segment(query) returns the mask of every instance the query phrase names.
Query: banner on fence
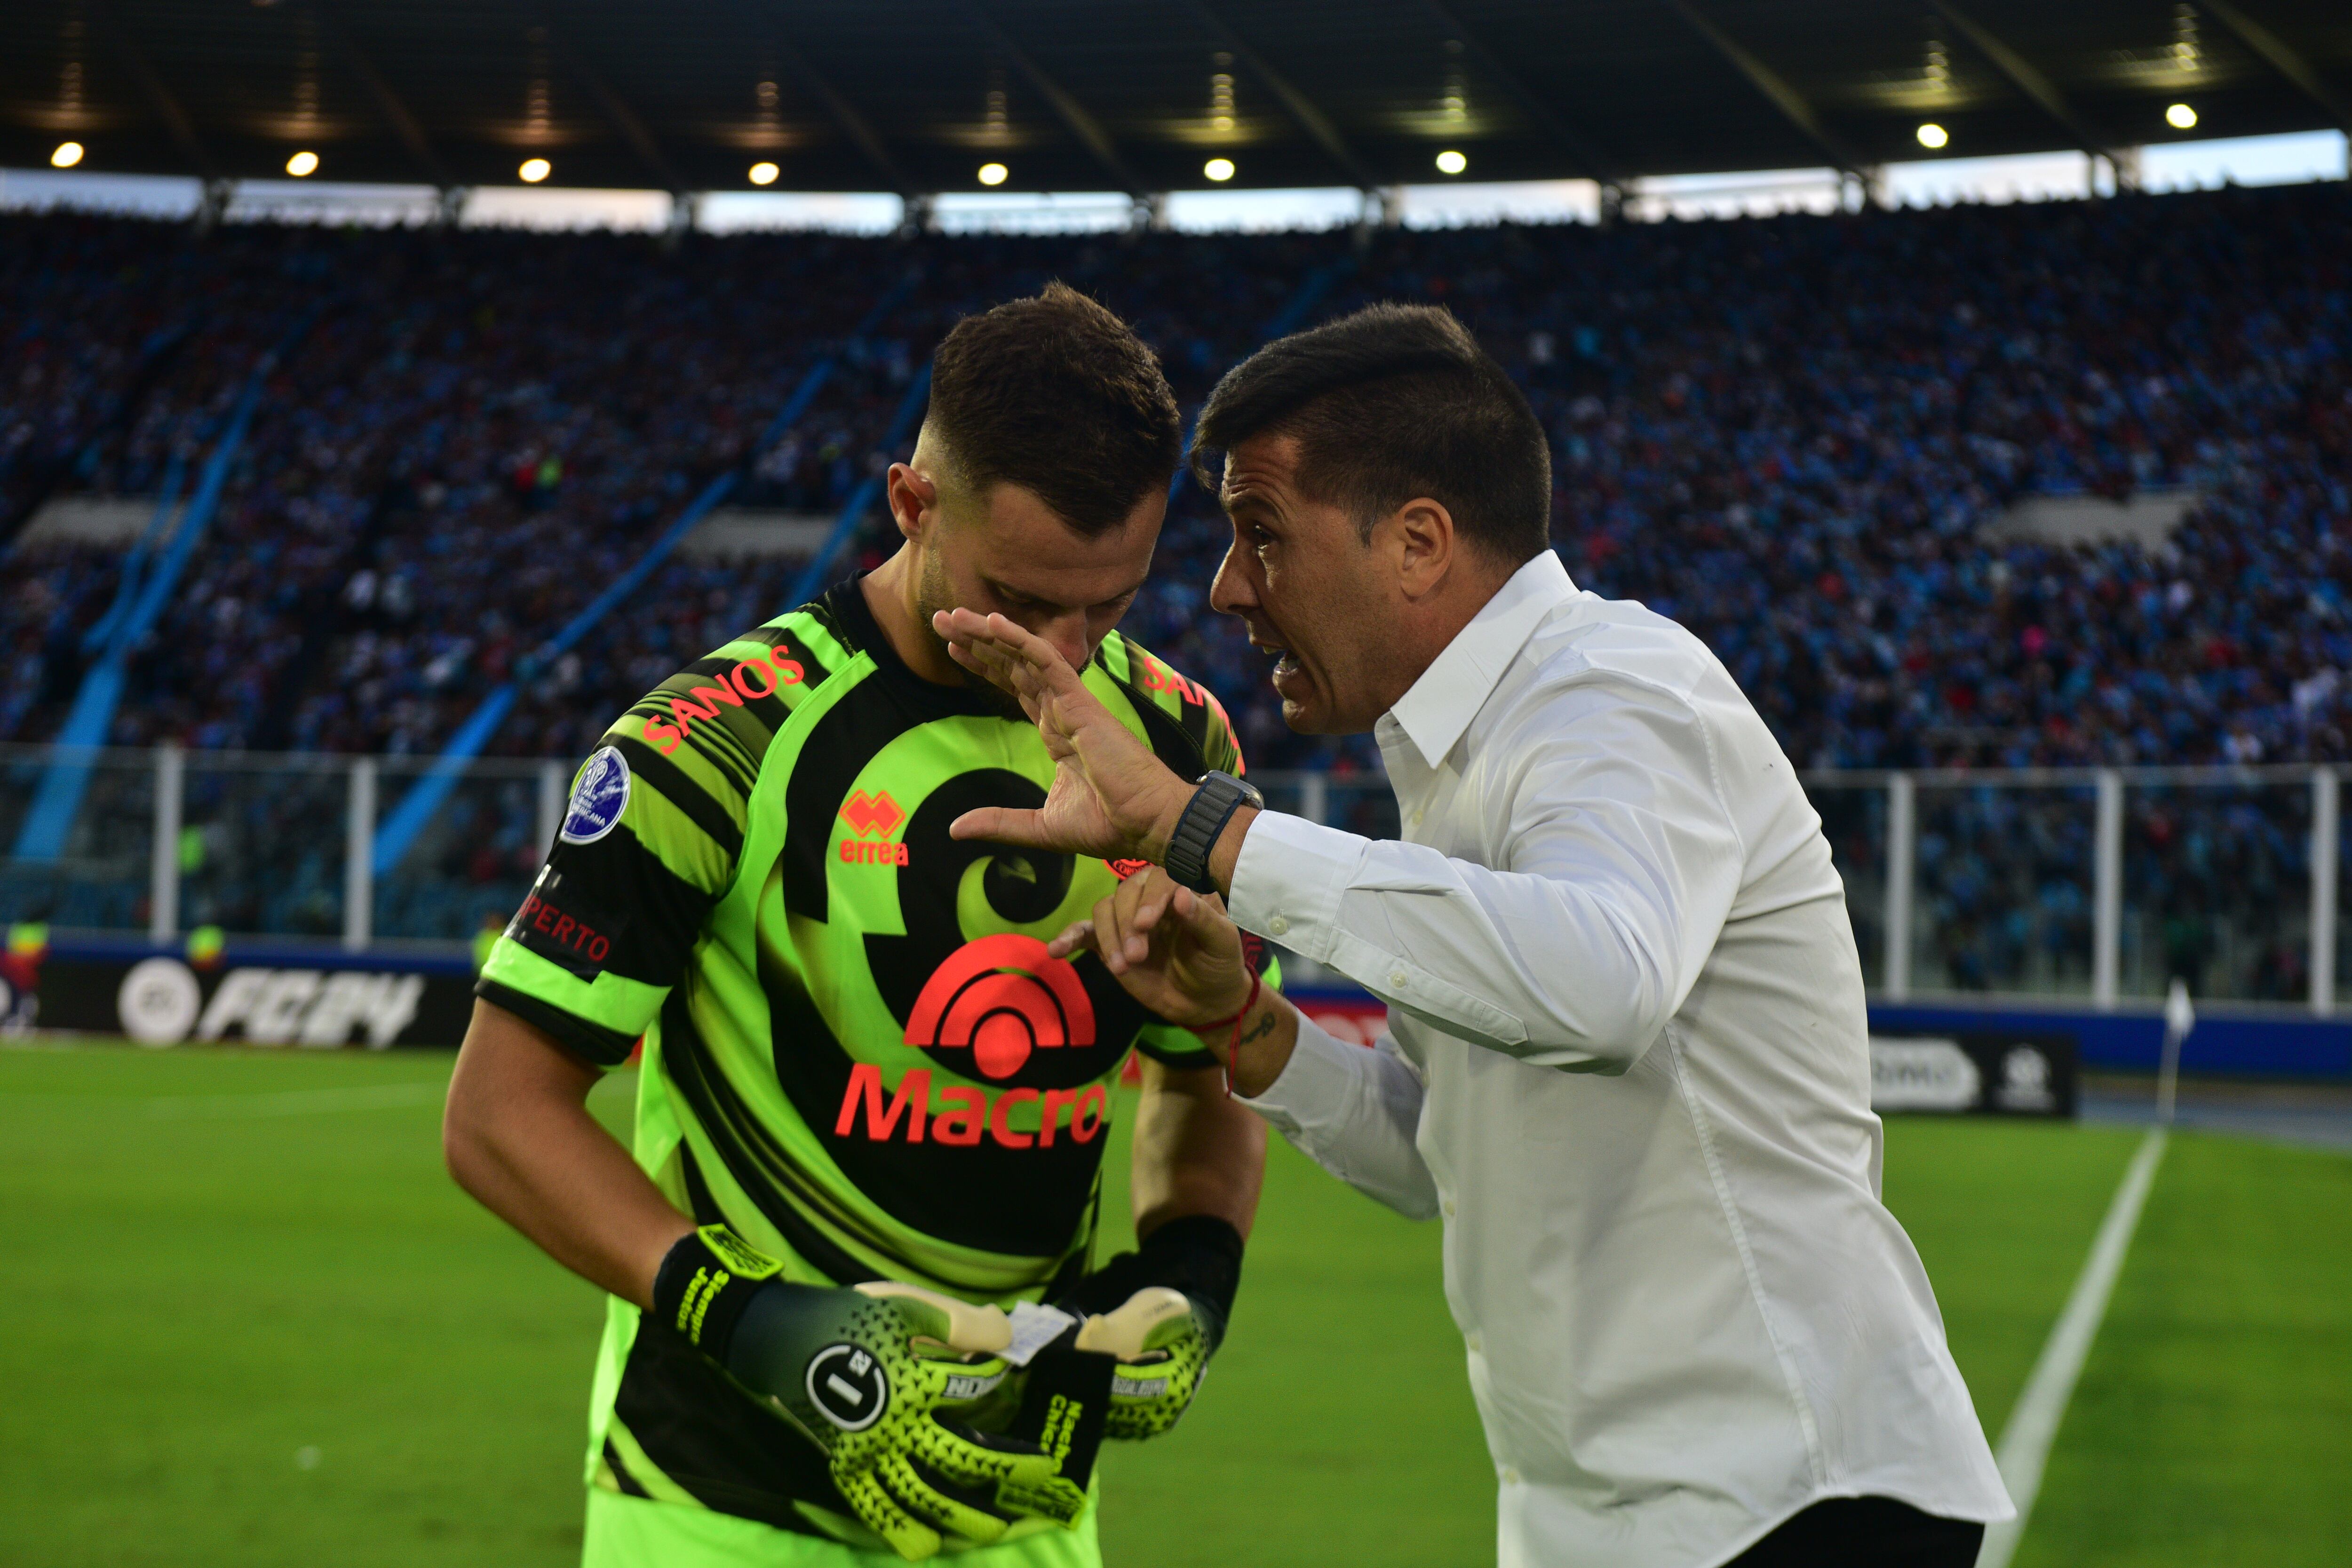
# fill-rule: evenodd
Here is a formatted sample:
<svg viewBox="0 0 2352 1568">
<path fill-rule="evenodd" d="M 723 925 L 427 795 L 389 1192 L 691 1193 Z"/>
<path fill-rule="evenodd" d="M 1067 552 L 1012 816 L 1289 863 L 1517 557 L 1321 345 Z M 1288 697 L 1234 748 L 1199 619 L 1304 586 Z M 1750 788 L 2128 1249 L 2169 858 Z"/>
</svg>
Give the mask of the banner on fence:
<svg viewBox="0 0 2352 1568">
<path fill-rule="evenodd" d="M 2071 1118 L 2076 1114 L 2078 1093 L 2078 1049 L 2074 1036 L 2053 1032 L 1972 1031 L 1920 1035 L 1872 1034 L 1870 1045 L 1874 1110 L 1997 1114 Z"/>
<path fill-rule="evenodd" d="M 135 958 L 51 958 L 42 964 L 25 1023 L 43 1028 L 123 1036 L 143 1046 L 168 1047 L 188 1042 L 241 1041 L 264 1046 L 334 1047 L 456 1046 L 462 1040 L 473 1005 L 471 973 L 369 968 L 289 960 L 194 965 L 174 955 Z"/>
<path fill-rule="evenodd" d="M 54 1029 L 121 1036 L 151 1047 L 233 1040 L 271 1047 L 456 1047 L 463 1038 L 472 1009 L 472 974 L 448 967 L 370 968 L 364 956 L 196 964 L 169 954 L 60 957 L 11 966 L 0 978 L 0 1030 Z M 1943 1032 L 1875 1032 L 1869 1037 L 1874 1110 L 2073 1117 L 2077 1111 L 2079 1052 L 2074 1036 L 2062 1031 L 1964 1030 Z M 1306 992 L 1293 997 L 1306 1015 L 1339 1039 L 1370 1047 L 1385 1027 L 1387 1008 L 1369 995 Z"/>
</svg>

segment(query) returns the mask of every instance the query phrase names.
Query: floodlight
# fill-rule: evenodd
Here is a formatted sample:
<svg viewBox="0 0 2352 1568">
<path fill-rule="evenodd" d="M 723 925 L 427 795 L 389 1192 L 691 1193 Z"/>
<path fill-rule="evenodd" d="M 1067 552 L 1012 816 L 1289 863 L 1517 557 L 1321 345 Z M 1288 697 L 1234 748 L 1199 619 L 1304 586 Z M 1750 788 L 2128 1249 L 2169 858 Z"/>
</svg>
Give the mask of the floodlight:
<svg viewBox="0 0 2352 1568">
<path fill-rule="evenodd" d="M 1458 151 L 1450 149 L 1438 153 L 1435 158 L 1435 165 L 1440 172 L 1448 175 L 1457 175 L 1465 172 L 1467 163 L 1465 154 Z"/>
<path fill-rule="evenodd" d="M 50 160 L 52 166 L 59 168 L 68 168 L 79 164 L 85 153 L 84 146 L 77 142 L 68 141 L 58 144 L 53 151 Z"/>
<path fill-rule="evenodd" d="M 977 173 L 978 182 L 984 185 L 994 186 L 1003 184 L 1009 176 L 1009 170 L 1005 164 L 992 162 L 982 166 Z"/>
<path fill-rule="evenodd" d="M 1948 145 L 1949 139 L 1948 132 L 1939 124 L 1929 122 L 1918 125 L 1916 134 L 1918 142 L 1925 147 L 1933 150 L 1941 149 Z"/>
<path fill-rule="evenodd" d="M 307 177 L 317 170 L 320 163 L 319 156 L 312 151 L 302 150 L 291 154 L 285 166 L 288 174 L 296 178 Z"/>
<path fill-rule="evenodd" d="M 755 185 L 764 186 L 773 184 L 778 178 L 781 173 L 779 165 L 772 162 L 762 161 L 751 166 L 748 173 L 749 181 Z"/>
<path fill-rule="evenodd" d="M 2199 116 L 2192 107 L 2185 103 L 2176 103 L 2168 107 L 2165 117 L 2168 124 L 2177 129 L 2185 131 L 2195 127 L 2199 121 Z"/>
<path fill-rule="evenodd" d="M 1209 159 L 1204 164 L 1202 172 L 1205 177 L 1213 182 L 1223 183 L 1233 178 L 1236 171 L 1235 165 L 1232 160 L 1222 157 Z"/>
<path fill-rule="evenodd" d="M 518 171 L 520 178 L 527 184 L 538 184 L 547 179 L 551 173 L 551 163 L 544 158 L 534 157 L 524 162 Z"/>
</svg>

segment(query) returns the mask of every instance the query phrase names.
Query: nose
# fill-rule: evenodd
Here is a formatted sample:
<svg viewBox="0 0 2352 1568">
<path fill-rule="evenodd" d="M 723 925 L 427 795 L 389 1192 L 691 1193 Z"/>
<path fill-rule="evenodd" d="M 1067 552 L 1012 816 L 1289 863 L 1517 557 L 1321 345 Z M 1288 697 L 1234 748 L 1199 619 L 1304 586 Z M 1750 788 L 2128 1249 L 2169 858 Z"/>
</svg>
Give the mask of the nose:
<svg viewBox="0 0 2352 1568">
<path fill-rule="evenodd" d="M 1081 610 L 1057 616 L 1029 629 L 1050 643 L 1073 669 L 1083 670 L 1093 654 L 1086 613 Z"/>
<path fill-rule="evenodd" d="M 1229 547 L 1213 580 L 1209 598 L 1212 608 L 1221 614 L 1240 615 L 1259 605 L 1248 567 L 1237 542 Z"/>
</svg>

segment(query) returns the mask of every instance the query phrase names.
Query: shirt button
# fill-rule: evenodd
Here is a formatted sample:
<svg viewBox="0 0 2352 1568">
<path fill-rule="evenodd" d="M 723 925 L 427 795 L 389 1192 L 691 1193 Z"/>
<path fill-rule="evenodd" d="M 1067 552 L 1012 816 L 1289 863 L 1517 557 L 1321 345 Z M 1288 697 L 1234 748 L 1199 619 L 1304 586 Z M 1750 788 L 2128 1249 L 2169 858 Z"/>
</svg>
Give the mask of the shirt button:
<svg viewBox="0 0 2352 1568">
<path fill-rule="evenodd" d="M 1477 1331 L 1473 1331 L 1466 1336 L 1467 1348 L 1474 1353 L 1483 1353 L 1483 1338 Z"/>
<path fill-rule="evenodd" d="M 1423 819 L 1423 811 L 1416 809 L 1411 816 L 1411 825 L 1417 827 L 1421 825 Z"/>
<path fill-rule="evenodd" d="M 1278 937 L 1286 933 L 1289 928 L 1289 923 L 1286 917 L 1276 915 L 1268 921 L 1268 933 Z"/>
<path fill-rule="evenodd" d="M 1520 1480 L 1520 1476 L 1515 1467 L 1507 1465 L 1501 1468 L 1500 1477 L 1503 1482 L 1507 1485 L 1517 1485 Z"/>
<path fill-rule="evenodd" d="M 1442 1200 L 1441 1210 L 1444 1217 L 1450 1220 L 1455 1215 L 1455 1205 L 1452 1199 Z"/>
<path fill-rule="evenodd" d="M 1390 984 L 1401 990 L 1406 986 L 1408 980 L 1407 974 L 1402 969 L 1391 971 L 1388 977 Z"/>
</svg>

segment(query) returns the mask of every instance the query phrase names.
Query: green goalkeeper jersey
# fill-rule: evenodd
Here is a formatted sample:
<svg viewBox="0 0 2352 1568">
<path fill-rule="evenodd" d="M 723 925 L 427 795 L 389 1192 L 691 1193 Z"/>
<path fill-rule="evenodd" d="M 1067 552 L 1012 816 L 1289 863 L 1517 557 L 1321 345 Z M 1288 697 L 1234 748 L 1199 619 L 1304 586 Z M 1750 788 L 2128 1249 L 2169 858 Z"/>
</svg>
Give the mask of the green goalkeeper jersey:
<svg viewBox="0 0 2352 1568">
<path fill-rule="evenodd" d="M 889 1278 L 1002 1304 L 1057 1295 L 1087 1269 L 1116 1080 L 1131 1047 L 1181 1068 L 1213 1065 L 1197 1037 L 1143 1010 L 1092 955 L 1054 960 L 1045 940 L 1089 911 L 1129 867 L 950 838 L 949 825 L 974 806 L 1041 805 L 1054 767 L 1033 725 L 987 690 L 939 686 L 913 676 L 889 646 L 854 581 L 720 647 L 633 705 L 581 768 L 547 866 L 482 967 L 478 994 L 541 1027 L 586 1061 L 617 1067 L 643 1037 L 635 1154 L 674 1204 L 785 1260 L 788 1278 L 823 1285 Z M 615 1301 L 597 1383 L 591 1479 L 606 1487 L 858 1541 L 818 1452 L 685 1345 Z M 1086 682 L 1182 776 L 1243 766 L 1229 721 L 1207 691 L 1113 632 L 1085 670 Z"/>
</svg>

